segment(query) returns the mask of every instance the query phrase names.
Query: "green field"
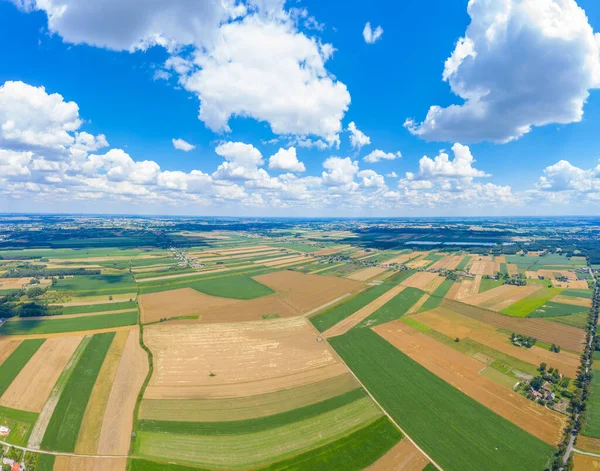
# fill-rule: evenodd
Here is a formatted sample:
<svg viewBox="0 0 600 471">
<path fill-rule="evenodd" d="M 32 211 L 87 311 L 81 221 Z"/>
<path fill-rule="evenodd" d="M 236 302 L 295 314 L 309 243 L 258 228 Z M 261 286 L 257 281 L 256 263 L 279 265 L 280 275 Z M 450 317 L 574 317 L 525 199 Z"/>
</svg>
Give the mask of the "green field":
<svg viewBox="0 0 600 471">
<path fill-rule="evenodd" d="M 36 471 L 53 471 L 55 460 L 55 455 L 44 454 L 40 454 Z"/>
<path fill-rule="evenodd" d="M 128 463 L 128 471 L 210 471 L 204 468 L 192 467 L 168 463 L 157 462 L 140 459 L 130 459 Z"/>
<path fill-rule="evenodd" d="M 138 311 L 129 311 L 122 314 L 116 314 L 96 315 L 63 319 L 59 318 L 53 318 L 41 320 L 17 320 L 6 322 L 0 329 L 0 334 L 11 335 L 46 334 L 113 328 L 137 324 Z"/>
<path fill-rule="evenodd" d="M 70 452 L 74 451 L 81 423 L 93 388 L 104 359 L 116 333 L 112 332 L 94 335 L 84 351 L 67 382 L 46 429 L 41 445 L 42 449 L 53 451 Z"/>
<path fill-rule="evenodd" d="M 561 295 L 568 296 L 576 297 L 580 297 L 590 299 L 594 298 L 593 297 L 593 291 L 591 290 L 573 289 L 566 289 L 562 291 Z"/>
<path fill-rule="evenodd" d="M 480 284 L 479 294 L 480 293 L 481 293 L 489 290 L 495 288 L 504 284 L 504 280 L 498 280 L 482 278 Z"/>
<path fill-rule="evenodd" d="M 500 263 L 500 273 L 503 275 L 508 275 L 508 271 L 507 264 L 505 263 Z"/>
<path fill-rule="evenodd" d="M 64 315 L 80 314 L 102 312 L 106 311 L 129 310 L 137 308 L 137 304 L 134 300 L 130 302 L 117 302 L 113 303 L 97 304 L 78 306 L 64 306 L 60 307 L 61 313 Z"/>
<path fill-rule="evenodd" d="M 75 276 L 71 278 L 67 278 L 57 281 L 53 288 L 57 290 L 61 290 L 73 292 L 78 296 L 92 296 L 106 294 L 118 294 L 122 293 L 135 292 L 136 288 L 134 279 L 132 275 L 128 273 L 127 274 L 107 275 L 89 275 Z"/>
<path fill-rule="evenodd" d="M 393 298 L 370 315 L 355 328 L 367 327 L 371 327 L 395 320 L 401 317 L 423 296 L 424 292 L 419 289 L 411 287 L 407 287 Z"/>
<path fill-rule="evenodd" d="M 44 342 L 45 339 L 31 339 L 27 340 L 24 340 L 0 366 L 0 397 L 1 397 L 19 373 Z"/>
<path fill-rule="evenodd" d="M 0 257 L 6 259 L 10 259 L 15 256 L 19 257 L 38 258 L 51 258 L 56 259 L 61 258 L 70 259 L 115 256 L 124 256 L 133 257 L 147 251 L 139 249 L 123 249 L 116 247 L 104 247 L 102 248 L 86 248 L 76 249 L 68 248 L 46 249 L 32 249 L 10 250 L 4 250 L 0 251 Z"/>
<path fill-rule="evenodd" d="M 156 460 L 174 462 L 178 464 L 231 469 L 250 468 L 271 463 L 278 460 L 287 459 L 325 444 L 334 442 L 369 425 L 382 416 L 381 411 L 370 398 L 365 397 L 315 417 L 272 429 L 259 432 L 232 436 L 219 436 L 193 435 L 138 432 L 133 452 L 140 457 Z"/>
<path fill-rule="evenodd" d="M 247 275 L 235 275 L 226 277 L 205 280 L 192 283 L 189 287 L 206 294 L 219 297 L 248 300 L 275 293 L 272 289 L 256 281 Z"/>
<path fill-rule="evenodd" d="M 539 318 L 563 316 L 567 316 L 575 314 L 583 313 L 587 313 L 590 309 L 586 307 L 548 301 L 528 316 L 532 318 Z"/>
<path fill-rule="evenodd" d="M 415 273 L 415 270 L 403 270 L 395 273 L 388 277 L 385 281 L 388 284 L 398 284 L 400 283 L 411 276 Z"/>
<path fill-rule="evenodd" d="M 364 469 L 382 456 L 404 437 L 387 417 L 382 417 L 368 426 L 332 443 L 292 458 L 260 469 L 260 471 L 302 471 L 306 470 L 317 471 L 330 471 L 334 470 L 357 471 Z"/>
<path fill-rule="evenodd" d="M 462 471 L 487 469 L 526 470 L 541 470 L 547 466 L 555 449 L 529 434 L 467 396 L 419 365 L 369 329 L 355 329 L 344 335 L 330 339 L 332 345 L 375 398 L 402 428 L 439 464 L 447 471 L 458 470 Z"/>
<path fill-rule="evenodd" d="M 600 373 L 594 372 L 590 385 L 590 391 L 587 403 L 585 414 L 584 424 L 581 430 L 581 434 L 583 435 L 600 439 Z"/>
<path fill-rule="evenodd" d="M 500 313 L 515 317 L 526 317 L 546 303 L 551 299 L 562 291 L 560 288 L 548 288 L 544 287 L 530 295 L 520 300 L 508 307 L 502 310 Z"/>
<path fill-rule="evenodd" d="M 37 413 L 13 409 L 0 406 L 0 425 L 10 428 L 10 432 L 8 436 L 2 439 L 10 443 L 19 446 L 26 446 L 33 427 L 38 417 Z"/>
<path fill-rule="evenodd" d="M 549 254 L 539 257 L 535 256 L 519 255 L 507 255 L 506 258 L 507 263 L 516 264 L 520 271 L 525 270 L 537 270 L 544 269 L 567 270 L 586 266 L 586 262 L 584 259 L 580 260 L 576 259 L 570 259 L 563 255 L 557 254 Z"/>
<path fill-rule="evenodd" d="M 311 418 L 330 411 L 366 397 L 366 392 L 359 388 L 336 397 L 314 404 L 273 415 L 258 418 L 235 421 L 217 422 L 188 422 L 172 421 L 140 420 L 138 427 L 140 431 L 147 432 L 193 435 L 238 435 L 259 432 L 283 426 Z"/>
<path fill-rule="evenodd" d="M 549 318 L 548 320 L 553 322 L 562 324 L 582 329 L 586 328 L 588 321 L 588 313 L 579 313 L 581 314 L 576 314 L 565 316 L 561 316 Z"/>
<path fill-rule="evenodd" d="M 385 283 L 380 285 L 374 286 L 340 303 L 311 318 L 311 321 L 321 333 L 351 315 L 371 302 L 386 292 L 394 286 L 390 284 Z"/>
<path fill-rule="evenodd" d="M 432 294 L 419 309 L 418 312 L 424 312 L 435 308 L 439 305 L 442 300 L 454 283 L 453 280 L 446 279 Z"/>
<path fill-rule="evenodd" d="M 457 264 L 456 270 L 461 271 L 463 271 L 469 263 L 471 256 L 467 255 L 463 257 L 463 258 L 458 265 Z"/>
</svg>

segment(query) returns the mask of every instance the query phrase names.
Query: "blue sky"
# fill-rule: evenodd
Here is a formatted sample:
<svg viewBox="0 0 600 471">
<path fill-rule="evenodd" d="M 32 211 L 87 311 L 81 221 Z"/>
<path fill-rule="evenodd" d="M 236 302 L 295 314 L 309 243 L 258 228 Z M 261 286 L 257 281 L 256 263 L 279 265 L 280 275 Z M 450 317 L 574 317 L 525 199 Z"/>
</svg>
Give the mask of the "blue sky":
<svg viewBox="0 0 600 471">
<path fill-rule="evenodd" d="M 440 1 L 404 2 L 226 1 L 220 10 L 198 0 L 176 7 L 149 5 L 142 16 L 133 0 L 89 0 L 83 8 L 73 0 L 0 0 L 0 211 L 111 212 L 155 214 L 344 216 L 597 214 L 600 197 L 599 141 L 600 107 L 600 5 L 592 0 L 508 0 Z M 366 23 L 384 32 L 369 44 L 364 33 Z M 363 145 L 351 145 L 350 122 L 363 138 Z M 173 139 L 182 139 L 195 147 L 187 152 L 174 148 Z M 363 159 L 376 150 L 390 158 L 372 162 Z M 433 105 L 441 107 L 437 115 L 427 115 Z"/>
</svg>

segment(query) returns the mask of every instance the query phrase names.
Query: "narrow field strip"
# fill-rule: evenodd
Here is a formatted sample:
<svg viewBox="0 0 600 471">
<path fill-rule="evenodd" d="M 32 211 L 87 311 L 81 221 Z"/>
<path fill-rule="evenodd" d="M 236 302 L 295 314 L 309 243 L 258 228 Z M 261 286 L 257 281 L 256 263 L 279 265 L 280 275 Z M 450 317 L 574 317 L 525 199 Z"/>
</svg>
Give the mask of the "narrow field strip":
<svg viewBox="0 0 600 471">
<path fill-rule="evenodd" d="M 425 468 L 430 462 L 429 459 L 409 440 L 404 438 L 378 460 L 370 466 L 364 469 L 367 471 L 388 471 L 392 470 L 397 471 L 430 471 Z M 433 467 L 433 470 L 437 471 L 437 468 Z"/>
<path fill-rule="evenodd" d="M 258 418 L 236 421 L 214 422 L 194 422 L 162 421 L 140 420 L 139 425 L 139 430 L 145 432 L 181 434 L 188 435 L 208 435 L 212 436 L 223 435 L 240 435 L 265 431 L 315 417 L 366 397 L 366 393 L 360 387 L 354 390 L 333 398 L 311 405 L 273 415 Z"/>
<path fill-rule="evenodd" d="M 95 334 L 90 341 L 73 371 L 55 408 L 41 443 L 42 449 L 68 452 L 73 452 L 87 405 L 99 372 L 116 333 Z"/>
<path fill-rule="evenodd" d="M 128 309 L 130 310 L 125 310 L 105 311 L 89 313 L 74 314 L 46 316 L 35 316 L 24 318 L 19 318 L 17 317 L 7 320 L 7 322 L 22 322 L 23 320 L 32 321 L 52 321 L 85 317 L 102 315 L 117 314 L 129 314 L 132 312 L 137 312 L 137 309 Z"/>
<path fill-rule="evenodd" d="M 81 424 L 75 448 L 75 452 L 79 454 L 96 454 L 101 431 L 102 421 L 110 393 L 116 373 L 129 333 L 128 331 L 121 331 L 116 334 L 98 374 L 96 382 L 92 390 Z"/>
<path fill-rule="evenodd" d="M 139 432 L 135 444 L 135 450 L 141 457 L 163 459 L 182 464 L 194 464 L 207 467 L 237 469 L 257 466 L 296 455 L 337 440 L 372 423 L 383 414 L 370 398 L 364 398 L 334 410 L 306 420 L 262 432 L 234 436 L 205 436 Z"/>
<path fill-rule="evenodd" d="M 408 287 L 404 289 L 381 307 L 371 314 L 356 327 L 371 327 L 385 323 L 394 320 L 398 319 L 407 313 L 423 296 L 424 292 L 420 289 Z"/>
<path fill-rule="evenodd" d="M 21 320 L 4 324 L 0 330 L 0 334 L 9 335 L 40 335 L 53 334 L 67 332 L 74 332 L 121 327 L 132 325 L 137 322 L 137 311 L 132 311 L 119 315 L 110 314 L 106 315 L 95 315 L 66 319 L 44 320 Z"/>
<path fill-rule="evenodd" d="M 22 342 L 19 340 L 6 339 L 2 338 L 0 341 L 0 365 L 10 356 L 19 345 Z"/>
<path fill-rule="evenodd" d="M 57 404 L 65 388 L 67 383 L 79 361 L 85 351 L 93 336 L 87 335 L 80 343 L 56 382 L 36 422 L 27 446 L 35 449 L 39 449 L 42 440 L 49 422 L 53 414 Z"/>
<path fill-rule="evenodd" d="M 24 340 L 10 355 L 0 366 L 0 397 L 2 397 L 13 381 L 45 341 L 45 339 L 34 339 L 32 340 Z"/>
<path fill-rule="evenodd" d="M 436 308 L 441 302 L 444 297 L 446 296 L 450 289 L 454 284 L 453 280 L 445 279 L 440 285 L 432 294 L 430 298 L 419 308 L 418 312 L 422 312 Z"/>
<path fill-rule="evenodd" d="M 61 309 L 62 314 L 65 315 L 79 314 L 94 313 L 106 311 L 113 311 L 128 310 L 135 309 L 137 305 L 136 301 L 117 302 L 100 304 L 87 305 L 79 306 L 63 306 Z"/>
<path fill-rule="evenodd" d="M 155 420 L 166 420 L 197 422 L 219 422 L 252 419 L 281 413 L 304 407 L 345 393 L 360 387 L 350 372 L 321 381 L 293 388 L 260 395 L 230 398 L 174 400 L 162 399 L 142 399 L 139 415 L 140 419 Z"/>
<path fill-rule="evenodd" d="M 381 405 L 426 453 L 447 471 L 478 471 L 482 469 L 497 469 L 524 470 L 543 469 L 548 463 L 554 448 L 507 421 L 453 387 L 412 360 L 369 329 L 356 329 L 343 336 L 333 338 L 329 341 L 369 391 Z"/>
</svg>

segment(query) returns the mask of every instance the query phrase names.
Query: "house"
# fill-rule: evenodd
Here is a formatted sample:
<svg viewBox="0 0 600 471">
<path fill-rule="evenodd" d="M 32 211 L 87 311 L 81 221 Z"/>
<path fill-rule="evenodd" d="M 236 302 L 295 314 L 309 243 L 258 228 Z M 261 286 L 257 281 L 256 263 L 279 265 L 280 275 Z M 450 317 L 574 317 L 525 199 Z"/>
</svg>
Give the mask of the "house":
<svg viewBox="0 0 600 471">
<path fill-rule="evenodd" d="M 0 426 L 0 436 L 2 437 L 6 437 L 10 433 L 10 429 L 8 427 L 4 426 Z"/>
</svg>

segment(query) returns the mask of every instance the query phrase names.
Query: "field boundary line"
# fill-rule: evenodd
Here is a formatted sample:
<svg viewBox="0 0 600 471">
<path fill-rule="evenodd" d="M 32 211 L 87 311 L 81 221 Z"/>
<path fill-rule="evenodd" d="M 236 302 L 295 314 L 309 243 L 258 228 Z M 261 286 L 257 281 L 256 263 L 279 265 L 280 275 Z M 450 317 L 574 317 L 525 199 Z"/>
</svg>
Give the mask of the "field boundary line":
<svg viewBox="0 0 600 471">
<path fill-rule="evenodd" d="M 572 448 L 573 451 L 580 454 L 585 455 L 592 456 L 600 458 L 600 454 L 589 452 L 584 451 L 574 448 Z"/>
<path fill-rule="evenodd" d="M 307 312 L 301 315 L 307 318 L 308 318 L 334 305 L 340 302 L 348 297 L 352 295 L 352 293 L 346 293 L 341 296 L 335 299 L 315 308 Z"/>
<path fill-rule="evenodd" d="M 320 338 L 327 344 L 332 351 L 366 392 L 373 401 L 404 436 L 408 440 L 440 471 L 444 471 L 442 467 L 435 462 L 409 435 L 405 432 L 391 416 L 381 405 L 367 388 L 360 380 L 354 372 L 346 363 L 343 359 L 331 345 L 327 339 L 318 330 L 310 321 L 307 321 Z"/>
</svg>

